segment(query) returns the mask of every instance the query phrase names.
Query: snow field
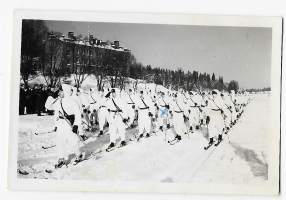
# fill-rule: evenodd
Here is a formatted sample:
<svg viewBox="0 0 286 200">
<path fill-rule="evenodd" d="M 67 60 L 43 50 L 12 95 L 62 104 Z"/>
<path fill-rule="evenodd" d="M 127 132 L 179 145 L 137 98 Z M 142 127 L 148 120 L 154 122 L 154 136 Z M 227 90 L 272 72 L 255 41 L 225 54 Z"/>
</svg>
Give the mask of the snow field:
<svg viewBox="0 0 286 200">
<path fill-rule="evenodd" d="M 270 136 L 268 123 L 269 99 L 268 95 L 261 95 L 256 97 L 245 109 L 244 113 L 237 124 L 232 128 L 229 134 L 224 136 L 223 142 L 217 147 L 212 147 L 206 151 L 202 149 L 208 142 L 201 131 L 197 131 L 188 135 L 184 135 L 182 141 L 174 145 L 170 145 L 166 142 L 164 133 L 158 132 L 149 138 L 143 138 L 141 142 L 132 141 L 126 146 L 107 153 L 106 152 L 93 155 L 90 159 L 82 162 L 75 166 L 64 167 L 50 174 L 44 172 L 45 168 L 52 166 L 56 161 L 56 147 L 45 150 L 40 147 L 43 145 L 48 146 L 54 144 L 55 133 L 51 133 L 37 136 L 34 133 L 36 128 L 41 131 L 53 129 L 52 118 L 51 116 L 38 117 L 35 115 L 20 116 L 18 163 L 30 172 L 34 172 L 26 176 L 18 175 L 22 178 L 45 178 L 64 179 L 91 180 L 105 182 L 113 181 L 148 182 L 170 182 L 203 183 L 210 182 L 221 183 L 242 184 L 258 182 L 263 182 L 267 180 L 267 173 L 268 165 L 267 163 L 268 151 L 267 141 Z M 97 151 L 107 145 L 109 141 L 109 136 L 107 132 L 103 137 L 97 138 L 97 132 L 85 142 L 81 149 L 89 154 Z M 127 130 L 127 138 L 133 137 L 131 131 L 136 132 L 136 130 Z M 173 138 L 173 135 L 169 129 L 167 135 L 167 139 Z"/>
</svg>

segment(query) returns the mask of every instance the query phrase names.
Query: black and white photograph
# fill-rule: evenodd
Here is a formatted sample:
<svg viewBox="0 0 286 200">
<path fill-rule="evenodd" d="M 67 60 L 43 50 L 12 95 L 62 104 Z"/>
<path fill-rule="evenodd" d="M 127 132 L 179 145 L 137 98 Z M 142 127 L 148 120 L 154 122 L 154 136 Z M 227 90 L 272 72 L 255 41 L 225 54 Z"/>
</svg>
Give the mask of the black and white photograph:
<svg viewBox="0 0 286 200">
<path fill-rule="evenodd" d="M 14 42 L 15 47 L 12 83 L 14 103 L 11 104 L 10 163 L 9 176 L 11 176 L 10 186 L 32 190 L 46 184 L 55 190 L 126 192 L 199 193 L 244 194 L 275 195 L 279 193 L 280 116 L 281 40 L 282 19 L 278 17 L 254 17 L 204 16 L 180 15 L 176 19 L 175 15 L 145 14 L 118 14 L 104 18 L 108 14 L 99 13 L 98 18 L 80 17 L 50 13 L 47 17 L 32 15 L 33 17 L 18 15 L 15 23 Z"/>
</svg>

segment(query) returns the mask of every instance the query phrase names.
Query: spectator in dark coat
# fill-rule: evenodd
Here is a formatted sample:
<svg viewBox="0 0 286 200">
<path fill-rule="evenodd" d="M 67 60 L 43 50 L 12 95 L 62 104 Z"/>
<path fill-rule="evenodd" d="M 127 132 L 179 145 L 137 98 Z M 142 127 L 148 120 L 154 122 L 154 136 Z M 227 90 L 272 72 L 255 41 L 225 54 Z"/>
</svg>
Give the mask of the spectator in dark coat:
<svg viewBox="0 0 286 200">
<path fill-rule="evenodd" d="M 19 101 L 19 115 L 23 115 L 25 110 L 25 95 L 24 86 L 22 85 L 20 86 Z"/>
</svg>

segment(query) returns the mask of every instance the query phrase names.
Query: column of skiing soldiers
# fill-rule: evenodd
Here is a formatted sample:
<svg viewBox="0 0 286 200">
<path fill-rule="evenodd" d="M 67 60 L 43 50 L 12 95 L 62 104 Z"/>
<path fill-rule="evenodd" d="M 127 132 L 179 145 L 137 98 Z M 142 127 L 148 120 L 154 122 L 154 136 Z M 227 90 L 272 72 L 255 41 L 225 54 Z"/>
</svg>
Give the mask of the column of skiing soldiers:
<svg viewBox="0 0 286 200">
<path fill-rule="evenodd" d="M 157 92 L 143 88 L 135 92 L 130 89 L 126 91 L 113 88 L 105 91 L 99 91 L 92 89 L 86 91 L 69 86 L 71 85 L 62 84 L 58 98 L 48 97 L 45 106 L 48 110 L 54 110 L 55 130 L 57 135 L 56 144 L 59 159 L 56 168 L 63 166 L 68 160 L 69 154 L 75 154 L 76 158 L 72 162 L 79 163 L 85 155 L 80 152 L 80 142 L 86 140 L 85 130 L 93 130 L 98 127 L 99 131 L 98 137 L 105 135 L 104 130 L 107 129 L 110 137 L 110 142 L 106 150 L 127 145 L 129 141 L 126 137 L 126 129 L 132 127 L 138 126 L 138 132 L 135 138 L 137 141 L 152 136 L 152 133 L 166 134 L 166 130 L 173 128 L 171 142 L 180 141 L 183 135 L 191 133 L 204 127 L 208 130 L 208 146 L 221 141 L 223 137 L 237 121 L 243 112 L 244 107 L 248 104 L 250 99 L 247 94 L 237 94 L 233 91 L 230 93 L 222 93 L 216 90 L 205 92 L 182 91 L 184 90 L 174 91 L 168 90 L 164 92 L 161 91 Z M 108 123 L 108 129 L 105 127 Z"/>
</svg>

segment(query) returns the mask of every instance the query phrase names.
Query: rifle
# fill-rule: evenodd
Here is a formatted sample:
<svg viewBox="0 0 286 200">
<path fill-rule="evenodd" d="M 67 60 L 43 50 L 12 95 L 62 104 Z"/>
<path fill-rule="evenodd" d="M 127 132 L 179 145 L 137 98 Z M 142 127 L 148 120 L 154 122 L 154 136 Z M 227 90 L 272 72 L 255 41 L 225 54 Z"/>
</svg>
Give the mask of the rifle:
<svg viewBox="0 0 286 200">
<path fill-rule="evenodd" d="M 116 109 L 116 111 L 119 115 L 121 118 L 123 122 L 127 127 L 128 128 L 130 128 L 130 125 L 125 121 L 125 117 L 124 119 L 120 112 L 122 112 L 122 108 L 121 110 L 118 105 L 115 103 L 114 99 L 112 99 L 112 101 Z M 127 120 L 128 122 L 128 119 Z"/>
<path fill-rule="evenodd" d="M 190 97 L 190 100 L 193 102 L 195 106 L 189 106 L 192 107 L 197 107 L 198 108 L 200 112 L 202 112 L 202 108 L 201 110 L 200 106 L 198 106 L 196 102 Z M 184 95 L 185 97 L 185 94 Z"/>
</svg>

